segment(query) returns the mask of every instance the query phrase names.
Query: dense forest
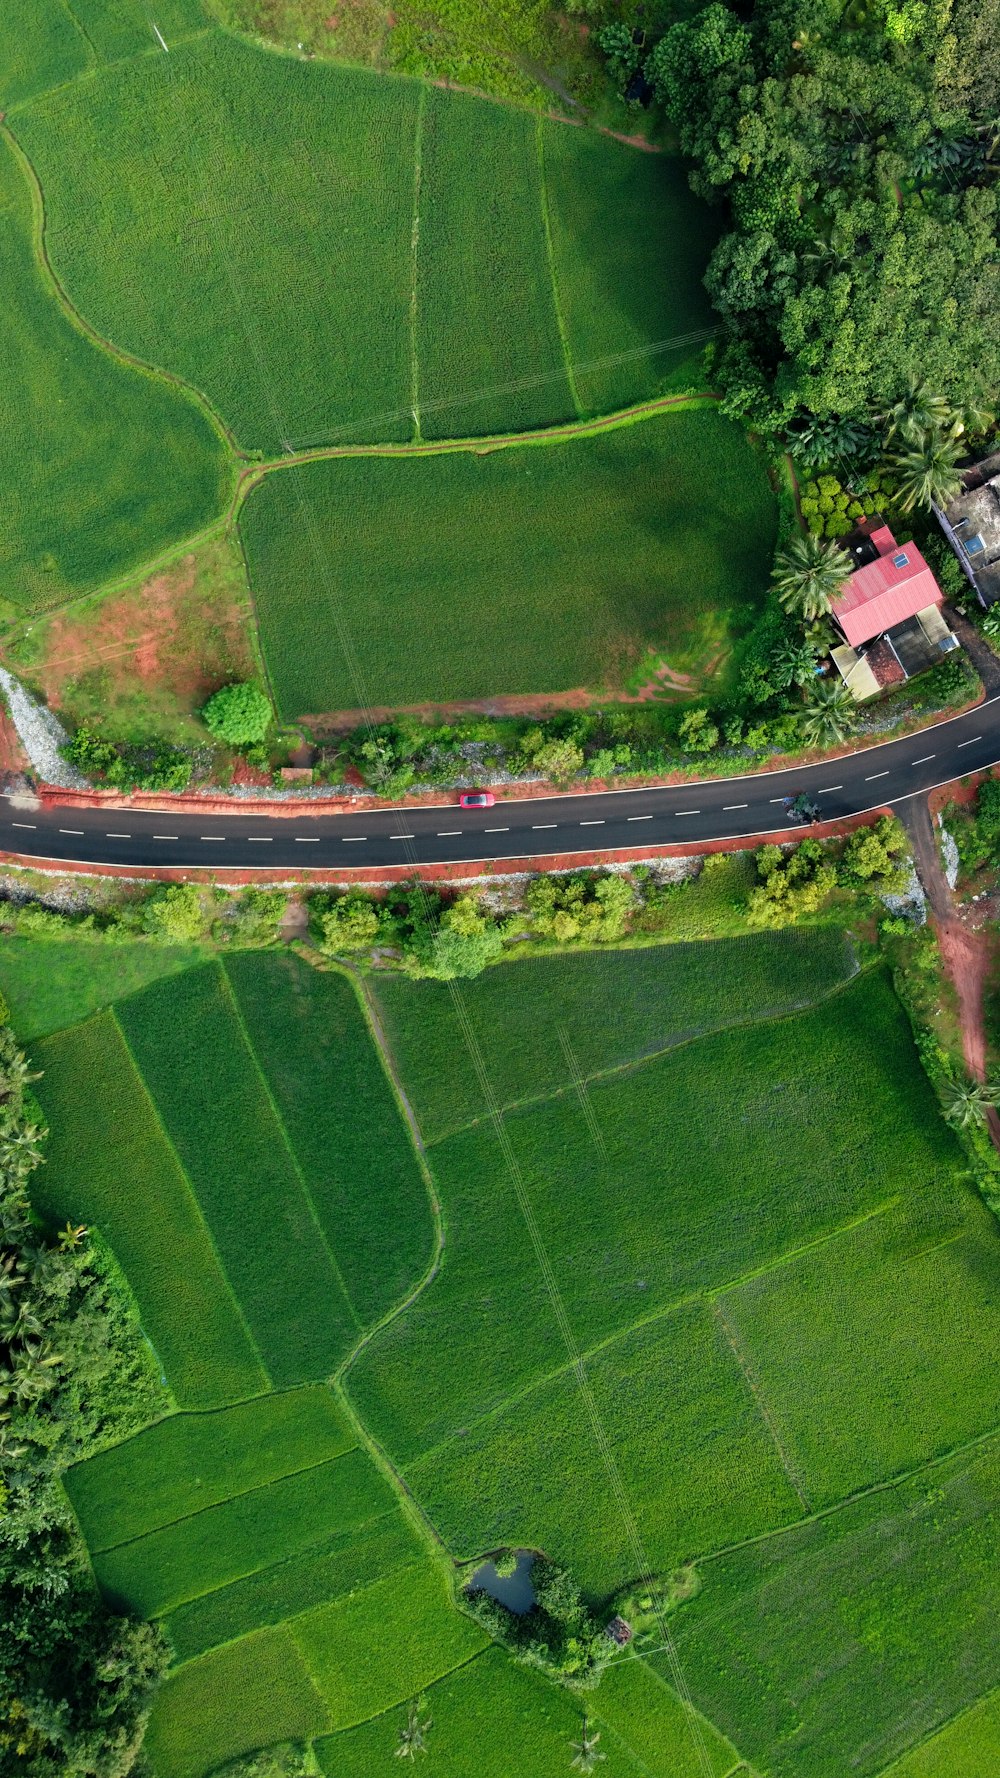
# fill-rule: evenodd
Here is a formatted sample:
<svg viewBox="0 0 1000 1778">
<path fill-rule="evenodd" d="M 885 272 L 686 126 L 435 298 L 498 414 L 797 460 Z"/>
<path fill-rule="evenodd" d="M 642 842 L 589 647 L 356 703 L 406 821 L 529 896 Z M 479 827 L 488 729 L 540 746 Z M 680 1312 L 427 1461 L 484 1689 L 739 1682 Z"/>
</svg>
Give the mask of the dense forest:
<svg viewBox="0 0 1000 1778">
<path fill-rule="evenodd" d="M 68 1464 L 142 1424 L 163 1405 L 156 1370 L 140 1335 L 124 1286 L 84 1228 L 68 1227 L 52 1240 L 33 1220 L 26 1189 L 42 1159 L 43 1133 L 30 1090 L 32 1076 L 8 1026 L 0 1024 L 0 1624 L 0 1773 L 45 1778 L 120 1778 L 134 1770 L 153 1693 L 166 1663 L 166 1645 L 155 1627 L 109 1614 L 98 1595 L 85 1548 L 59 1482 Z"/>
<path fill-rule="evenodd" d="M 726 205 L 728 225 L 711 260 L 707 283 L 726 330 L 713 371 L 731 414 L 825 462 L 841 455 L 856 466 L 875 460 L 881 438 L 875 423 L 919 381 L 959 409 L 995 408 L 1000 391 L 998 179 L 1000 172 L 1000 5 L 997 0 L 761 0 L 750 10 L 713 2 L 648 37 L 623 21 L 599 33 L 618 83 L 661 106 L 692 166 L 692 185 L 709 200 Z"/>
</svg>

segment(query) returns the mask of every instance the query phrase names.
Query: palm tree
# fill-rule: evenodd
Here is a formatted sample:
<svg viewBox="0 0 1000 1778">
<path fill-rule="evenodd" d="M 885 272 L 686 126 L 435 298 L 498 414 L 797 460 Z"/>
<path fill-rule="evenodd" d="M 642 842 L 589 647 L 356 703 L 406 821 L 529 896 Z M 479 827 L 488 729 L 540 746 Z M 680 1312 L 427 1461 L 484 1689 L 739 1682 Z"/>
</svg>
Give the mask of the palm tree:
<svg viewBox="0 0 1000 1778">
<path fill-rule="evenodd" d="M 851 573 L 853 564 L 849 555 L 835 541 L 822 539 L 809 535 L 795 539 L 778 555 L 772 577 L 780 601 L 785 608 L 809 622 L 825 617 L 830 611 L 831 602 Z"/>
<path fill-rule="evenodd" d="M 850 731 L 856 712 L 856 704 L 847 686 L 841 680 L 816 680 L 802 722 L 803 737 L 809 746 L 832 746 L 841 743 Z"/>
<path fill-rule="evenodd" d="M 947 506 L 962 489 L 962 478 L 958 468 L 958 461 L 961 454 L 957 439 L 935 432 L 928 435 L 922 443 L 910 443 L 888 461 L 896 479 L 899 504 L 904 513 L 919 505 L 927 509 Z"/>
<path fill-rule="evenodd" d="M 589 1774 L 593 1772 L 598 1762 L 605 1760 L 607 1755 L 596 1748 L 600 1738 L 600 1732 L 591 1733 L 588 1720 L 584 1715 L 582 1726 L 580 1740 L 571 1744 L 574 1754 L 571 1764 L 573 1768 Z"/>
<path fill-rule="evenodd" d="M 932 434 L 946 430 L 954 419 L 954 411 L 944 396 L 933 393 L 926 383 L 911 373 L 904 395 L 891 407 L 878 416 L 885 426 L 885 442 L 887 446 L 894 438 L 913 444 L 922 444 Z"/>
<path fill-rule="evenodd" d="M 400 1729 L 399 1744 L 395 1750 L 396 1757 L 415 1759 L 418 1752 L 427 1753 L 425 1737 L 433 1725 L 432 1720 L 428 1718 L 422 1721 L 420 1716 L 421 1700 L 417 1699 L 409 1704 L 406 1724 Z"/>
<path fill-rule="evenodd" d="M 959 1129 L 986 1123 L 989 1110 L 1000 1104 L 1000 1083 L 995 1082 L 991 1084 L 970 1079 L 946 1082 L 944 1088 L 946 1120 Z"/>
<path fill-rule="evenodd" d="M 59 1248 L 64 1252 L 68 1252 L 78 1247 L 88 1233 L 86 1225 L 73 1225 L 70 1221 L 59 1233 L 58 1240 Z"/>
<path fill-rule="evenodd" d="M 789 682 L 801 688 L 810 684 L 815 676 L 817 659 L 820 651 L 812 641 L 806 638 L 790 638 L 782 644 L 775 657 L 776 665 L 789 675 Z"/>
</svg>

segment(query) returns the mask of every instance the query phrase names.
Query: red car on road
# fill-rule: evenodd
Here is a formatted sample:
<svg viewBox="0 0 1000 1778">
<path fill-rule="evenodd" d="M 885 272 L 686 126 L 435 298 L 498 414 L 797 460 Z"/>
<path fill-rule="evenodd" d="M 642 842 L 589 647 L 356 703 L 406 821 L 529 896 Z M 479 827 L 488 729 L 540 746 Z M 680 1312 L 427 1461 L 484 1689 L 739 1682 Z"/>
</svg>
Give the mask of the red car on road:
<svg viewBox="0 0 1000 1778">
<path fill-rule="evenodd" d="M 459 805 L 464 808 L 487 808 L 493 806 L 496 800 L 493 792 L 487 790 L 463 792 L 459 798 Z"/>
</svg>

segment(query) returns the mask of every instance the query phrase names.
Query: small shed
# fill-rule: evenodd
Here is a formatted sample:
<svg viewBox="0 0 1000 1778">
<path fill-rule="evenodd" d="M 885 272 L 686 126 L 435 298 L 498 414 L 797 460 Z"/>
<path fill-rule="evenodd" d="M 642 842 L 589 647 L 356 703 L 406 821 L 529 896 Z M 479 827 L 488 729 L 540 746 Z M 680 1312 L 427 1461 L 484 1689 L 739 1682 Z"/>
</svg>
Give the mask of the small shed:
<svg viewBox="0 0 1000 1778">
<path fill-rule="evenodd" d="M 630 1624 L 621 1615 L 615 1614 L 606 1626 L 606 1636 L 619 1647 L 625 1647 L 630 1643 L 633 1637 L 633 1630 Z"/>
</svg>

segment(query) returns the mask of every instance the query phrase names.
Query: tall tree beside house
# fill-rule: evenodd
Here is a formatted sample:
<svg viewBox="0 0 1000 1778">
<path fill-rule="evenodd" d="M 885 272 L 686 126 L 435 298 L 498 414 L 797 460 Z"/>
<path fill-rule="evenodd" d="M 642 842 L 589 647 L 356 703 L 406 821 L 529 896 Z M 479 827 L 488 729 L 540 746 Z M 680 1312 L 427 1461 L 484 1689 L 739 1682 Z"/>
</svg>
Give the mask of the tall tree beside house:
<svg viewBox="0 0 1000 1778">
<path fill-rule="evenodd" d="M 963 455 L 959 440 L 933 432 L 921 441 L 908 444 L 887 459 L 896 483 L 897 501 L 902 511 L 909 512 L 918 506 L 929 511 L 933 506 L 944 507 L 961 492 L 962 480 L 959 464 Z"/>
<path fill-rule="evenodd" d="M 853 570 L 852 558 L 834 541 L 809 535 L 794 538 L 778 555 L 773 573 L 773 581 L 779 600 L 786 610 L 809 624 L 829 615 L 832 600 Z"/>
</svg>

